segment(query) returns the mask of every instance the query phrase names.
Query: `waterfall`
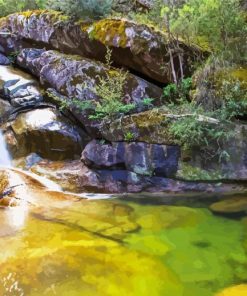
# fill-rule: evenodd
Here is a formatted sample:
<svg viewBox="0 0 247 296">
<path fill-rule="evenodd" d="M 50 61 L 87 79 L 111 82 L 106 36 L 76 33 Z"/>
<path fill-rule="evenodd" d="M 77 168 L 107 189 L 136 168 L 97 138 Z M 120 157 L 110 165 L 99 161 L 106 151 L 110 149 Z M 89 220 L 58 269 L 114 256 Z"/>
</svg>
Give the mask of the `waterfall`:
<svg viewBox="0 0 247 296">
<path fill-rule="evenodd" d="M 5 140 L 1 130 L 0 131 L 0 167 L 10 167 L 11 165 L 11 158 L 9 152 L 8 152 Z"/>
</svg>

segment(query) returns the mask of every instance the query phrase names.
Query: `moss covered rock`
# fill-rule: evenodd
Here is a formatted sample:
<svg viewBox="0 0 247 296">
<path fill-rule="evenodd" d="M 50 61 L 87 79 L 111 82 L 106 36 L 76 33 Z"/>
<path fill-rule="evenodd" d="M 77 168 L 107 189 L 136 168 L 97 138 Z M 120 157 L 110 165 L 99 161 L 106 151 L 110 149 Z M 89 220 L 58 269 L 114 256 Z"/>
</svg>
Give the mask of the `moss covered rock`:
<svg viewBox="0 0 247 296">
<path fill-rule="evenodd" d="M 107 46 L 111 47 L 112 51 L 112 58 L 116 64 L 128 67 L 156 81 L 166 83 L 171 82 L 172 78 L 168 69 L 169 59 L 167 52 L 168 50 L 168 39 L 165 33 L 157 31 L 153 28 L 123 19 L 115 19 L 111 18 L 89 23 L 82 21 L 76 23 L 69 21 L 67 17 L 58 12 L 38 11 L 31 11 L 23 13 L 17 13 L 9 16 L 0 21 L 0 31 L 9 31 L 12 35 L 0 36 L 1 50 L 5 52 L 15 51 L 27 47 L 42 47 L 51 48 L 63 51 L 70 54 L 78 54 L 87 57 L 103 61 L 106 51 Z M 192 56 L 194 51 L 198 49 L 188 46 L 181 41 L 180 46 L 184 53 L 184 57 L 185 73 L 191 74 L 187 60 Z M 179 64 L 175 60 L 175 65 Z"/>
<path fill-rule="evenodd" d="M 105 66 L 104 64 L 85 58 L 79 56 L 62 54 L 56 51 L 43 51 L 32 49 L 25 49 L 18 55 L 18 64 L 22 67 L 27 69 L 40 78 L 42 84 L 45 85 L 50 86 L 55 89 L 60 93 L 71 99 L 75 98 L 79 100 L 97 100 L 98 97 L 93 90 L 99 82 L 99 77 L 106 77 L 106 73 L 112 75 L 119 70 Z M 143 98 L 150 97 L 158 98 L 161 96 L 162 90 L 158 87 L 132 74 L 128 74 L 125 82 L 123 102 L 139 103 Z"/>
<path fill-rule="evenodd" d="M 200 69 L 194 74 L 193 81 L 195 90 L 192 93 L 193 98 L 199 103 L 203 105 L 206 109 L 211 110 L 221 107 L 224 101 L 231 99 L 236 101 L 241 100 L 247 100 L 247 68 L 239 65 L 234 67 L 229 68 L 223 67 L 220 65 L 212 65 L 209 63 Z"/>
</svg>

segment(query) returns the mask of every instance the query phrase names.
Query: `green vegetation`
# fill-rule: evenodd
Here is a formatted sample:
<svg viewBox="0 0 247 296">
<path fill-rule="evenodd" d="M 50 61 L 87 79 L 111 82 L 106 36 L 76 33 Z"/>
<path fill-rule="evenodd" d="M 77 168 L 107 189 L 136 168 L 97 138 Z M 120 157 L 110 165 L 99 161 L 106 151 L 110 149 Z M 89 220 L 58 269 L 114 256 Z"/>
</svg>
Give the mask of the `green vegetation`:
<svg viewBox="0 0 247 296">
<path fill-rule="evenodd" d="M 129 73 L 121 69 L 119 70 L 111 70 L 111 49 L 107 48 L 106 60 L 106 64 L 109 70 L 105 72 L 107 73 L 105 77 L 98 77 L 99 82 L 93 90 L 96 95 L 100 97 L 100 100 L 96 102 L 95 110 L 95 114 L 90 116 L 89 118 L 92 119 L 106 118 L 107 117 L 111 118 L 120 113 L 127 113 L 136 108 L 136 104 L 127 104 L 123 103 L 124 93 L 124 88 L 127 78 L 128 74 Z"/>
<path fill-rule="evenodd" d="M 12 13 L 20 11 L 31 10 L 35 9 L 44 8 L 46 3 L 46 0 L 20 0 L 22 1 L 16 0 L 0 0 L 0 17 L 2 17 Z"/>
<path fill-rule="evenodd" d="M 189 89 L 189 83 L 190 79 L 187 80 L 182 82 L 180 86 L 173 85 L 168 85 L 164 90 L 164 95 L 172 97 L 172 96 L 177 95 L 177 99 L 166 106 L 168 112 L 174 115 L 175 119 L 170 122 L 169 127 L 169 132 L 174 138 L 176 143 L 183 146 L 186 149 L 199 148 L 204 154 L 205 158 L 211 158 L 218 157 L 219 160 L 227 160 L 229 157 L 228 153 L 224 149 L 226 143 L 233 135 L 232 125 L 232 120 L 238 117 L 244 116 L 247 112 L 247 93 L 241 87 L 240 81 L 234 81 L 222 80 L 222 87 L 218 90 L 218 94 L 221 98 L 221 105 L 216 109 L 212 111 L 205 110 L 204 106 L 199 104 L 195 100 L 188 101 Z"/>
<path fill-rule="evenodd" d="M 124 139 L 126 142 L 130 142 L 134 140 L 135 138 L 135 136 L 132 132 L 128 132 L 124 135 Z"/>
<path fill-rule="evenodd" d="M 78 19 L 81 18 L 92 18 L 96 19 L 101 18 L 109 14 L 111 10 L 112 4 L 112 0 L 48 0 L 48 5 L 47 3 L 48 8 L 50 8 L 56 10 L 60 10 L 69 15 Z"/>
<path fill-rule="evenodd" d="M 208 171 L 201 169 L 202 168 L 192 166 L 186 163 L 182 163 L 181 167 L 178 171 L 176 176 L 179 178 L 189 180 L 191 181 L 206 180 L 210 181 L 215 180 L 219 180 L 224 179 L 224 176 L 219 172 L 214 170 L 212 171 Z"/>
</svg>

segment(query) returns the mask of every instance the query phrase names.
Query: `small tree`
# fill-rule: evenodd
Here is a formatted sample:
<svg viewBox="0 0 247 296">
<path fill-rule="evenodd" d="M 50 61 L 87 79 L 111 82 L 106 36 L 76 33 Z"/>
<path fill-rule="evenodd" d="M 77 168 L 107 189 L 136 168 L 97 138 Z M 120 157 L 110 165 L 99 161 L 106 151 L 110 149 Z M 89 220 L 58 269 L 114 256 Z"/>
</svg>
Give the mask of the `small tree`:
<svg viewBox="0 0 247 296">
<path fill-rule="evenodd" d="M 102 99 L 96 103 L 95 115 L 91 116 L 90 119 L 110 117 L 114 116 L 119 113 L 127 113 L 135 108 L 135 104 L 127 104 L 123 103 L 124 93 L 124 87 L 128 76 L 128 72 L 121 70 L 123 69 L 117 70 L 112 70 L 111 67 L 112 62 L 111 61 L 111 56 L 112 52 L 108 47 L 107 50 L 106 59 L 106 63 L 108 70 L 105 77 L 98 77 L 99 83 L 95 87 L 94 92 Z"/>
</svg>

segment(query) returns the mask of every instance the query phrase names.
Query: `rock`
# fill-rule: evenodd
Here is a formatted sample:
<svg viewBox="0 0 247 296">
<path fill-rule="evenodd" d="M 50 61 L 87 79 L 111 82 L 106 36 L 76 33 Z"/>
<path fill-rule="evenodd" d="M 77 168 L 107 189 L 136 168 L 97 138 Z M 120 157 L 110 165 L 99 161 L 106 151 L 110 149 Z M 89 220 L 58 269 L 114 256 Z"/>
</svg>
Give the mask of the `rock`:
<svg viewBox="0 0 247 296">
<path fill-rule="evenodd" d="M 10 100 L 12 106 L 16 107 L 32 105 L 41 102 L 43 99 L 43 97 L 37 81 L 30 76 L 30 75 L 23 72 L 19 70 L 12 68 L 13 67 L 0 66 L 0 91 L 4 97 Z"/>
<path fill-rule="evenodd" d="M 68 161 L 50 161 L 44 160 L 31 167 L 31 171 L 54 181 L 60 185 L 64 190 L 79 193 L 83 193 L 87 192 L 92 193 L 126 193 L 149 192 L 179 193 L 185 194 L 186 193 L 223 193 L 237 191 L 243 191 L 247 189 L 243 186 L 237 186 L 234 184 L 215 184 L 195 182 L 183 182 L 161 177 L 153 177 L 137 175 L 136 173 L 121 169 L 110 170 L 108 169 L 91 169 L 84 165 L 80 160 Z"/>
<path fill-rule="evenodd" d="M 230 287 L 225 289 L 221 292 L 216 294 L 215 296 L 246 296 L 247 294 L 247 285 L 245 284 L 240 284 L 242 285 L 238 285 Z"/>
<path fill-rule="evenodd" d="M 98 98 L 96 94 L 92 90 L 99 81 L 99 77 L 104 78 L 107 71 L 112 73 L 119 70 L 112 68 L 110 69 L 98 62 L 77 56 L 70 56 L 54 51 L 41 52 L 38 56 L 37 50 L 33 55 L 33 49 L 25 49 L 19 54 L 17 61 L 19 65 L 31 71 L 35 75 L 40 78 L 42 84 L 50 86 L 60 93 L 70 98 L 76 98 L 80 100 L 97 100 Z M 128 74 L 124 89 L 124 97 L 122 101 L 140 103 L 141 100 L 147 97 L 159 98 L 161 96 L 162 90 L 158 87 L 140 78 L 131 74 Z"/>
<path fill-rule="evenodd" d="M 224 200 L 214 203 L 210 206 L 210 208 L 213 212 L 217 213 L 226 214 L 243 213 L 247 212 L 247 197 L 245 196 L 236 196 L 236 197 L 224 199 Z"/>
<path fill-rule="evenodd" d="M 7 57 L 0 53 L 0 65 L 10 65 L 11 63 L 9 59 Z"/>
<path fill-rule="evenodd" d="M 12 108 L 9 102 L 6 101 L 2 99 L 0 99 L 0 115 L 1 121 L 12 109 Z"/>
<path fill-rule="evenodd" d="M 232 132 L 232 136 L 224 144 L 221 148 L 229 153 L 229 161 L 220 161 L 216 158 L 212 158 L 211 160 L 205 159 L 205 155 L 198 148 L 184 151 L 182 150 L 182 156 L 180 166 L 180 173 L 178 177 L 187 180 L 201 181 L 218 180 L 247 180 L 247 165 L 246 161 L 247 157 L 247 125 L 243 122 L 230 123 L 229 128 Z M 173 135 L 169 133 L 169 126 L 171 122 L 177 119 L 184 115 L 177 116 L 172 114 L 168 114 L 166 109 L 161 108 L 156 108 L 151 110 L 125 116 L 115 120 L 99 122 L 98 125 L 94 125 L 89 121 L 83 121 L 89 133 L 96 134 L 98 138 L 104 139 L 110 142 L 116 142 L 125 141 L 126 135 L 132 135 L 131 141 L 140 142 L 144 142 L 150 144 L 175 145 L 177 142 Z M 219 124 L 214 119 L 203 117 L 198 119 L 198 121 L 204 120 L 213 124 Z M 191 178 L 193 174 L 193 180 Z"/>
<path fill-rule="evenodd" d="M 43 109 L 40 109 L 28 111 L 17 115 L 15 119 L 7 124 L 5 136 L 8 147 L 13 157 L 18 158 L 22 157 L 34 152 L 39 154 L 41 157 L 45 157 L 49 159 L 59 160 L 60 159 L 72 159 L 76 156 L 79 155 L 84 146 L 87 142 L 87 136 L 80 131 L 80 129 L 76 127 L 63 117 L 59 112 L 52 108 L 47 108 Z"/>
<path fill-rule="evenodd" d="M 211 111 L 221 107 L 224 101 L 223 102 L 224 95 L 222 95 L 222 90 L 226 91 L 226 87 L 228 87 L 227 93 L 231 89 L 229 88 L 234 88 L 238 82 L 239 85 L 238 96 L 235 93 L 233 96 L 235 100 L 242 100 L 244 96 L 247 91 L 247 66 L 237 66 L 228 68 L 226 67 L 219 67 L 215 69 L 212 65 L 206 64 L 204 67 L 196 71 L 193 76 L 194 91 L 192 93 L 194 99 L 206 109 Z"/>
<path fill-rule="evenodd" d="M 14 167 L 18 167 L 23 169 L 25 170 L 29 170 L 30 168 L 43 160 L 37 153 L 32 153 L 27 156 L 28 157 L 23 157 L 15 160 L 13 161 L 14 165 Z"/>
<path fill-rule="evenodd" d="M 174 145 L 174 139 L 169 135 L 168 128 L 168 123 L 166 119 L 169 120 L 168 116 L 167 111 L 160 109 L 154 109 L 149 111 L 141 112 L 136 114 L 128 115 L 116 120 L 112 121 L 105 121 L 101 123 L 98 128 L 100 131 L 100 136 L 110 142 L 124 141 L 125 137 L 128 133 L 133 135 L 133 141 L 144 142 L 151 144 L 157 144 Z M 90 125 L 86 127 L 90 130 Z"/>
<path fill-rule="evenodd" d="M 169 60 L 167 52 L 168 44 L 168 39 L 166 34 L 147 26 L 123 19 L 110 18 L 91 23 L 85 22 L 74 23 L 60 13 L 56 12 L 40 11 L 33 11 L 26 13 L 17 13 L 9 16 L 0 22 L 0 31 L 7 30 L 15 35 L 11 36 L 0 36 L 0 43 L 4 52 L 15 51 L 28 47 L 44 47 L 60 50 L 69 54 L 78 54 L 84 57 L 92 58 L 103 61 L 106 51 L 106 45 L 112 49 L 112 58 L 116 64 L 127 67 L 159 82 L 167 83 L 172 81 L 170 73 L 168 69 Z M 184 53 L 184 57 L 185 73 L 191 75 L 187 60 L 192 56 L 198 56 L 199 53 L 197 48 L 193 48 L 180 41 L 180 46 Z M 146 6 L 145 1 L 140 0 L 141 6 Z M 197 55 L 192 54 L 196 51 Z M 176 69 L 178 73 L 180 69 Z"/>
<path fill-rule="evenodd" d="M 104 192 L 104 184 L 100 184 L 98 178 L 97 173 L 89 169 L 85 166 L 78 160 L 72 161 L 56 161 L 56 162 L 44 160 L 43 161 L 38 163 L 38 164 L 31 167 L 31 171 L 39 175 L 44 176 L 50 180 L 54 181 L 61 186 L 63 190 L 73 192 L 79 193 L 84 192 Z"/>
<path fill-rule="evenodd" d="M 98 168 L 102 169 L 106 168 L 111 169 L 122 168 L 140 175 L 171 177 L 175 175 L 178 168 L 178 162 L 180 154 L 180 150 L 178 146 L 170 146 L 151 144 L 136 142 L 130 143 L 118 142 L 114 142 L 110 144 L 103 144 L 99 141 L 93 140 L 85 148 L 82 154 L 82 160 L 89 168 Z"/>
</svg>

